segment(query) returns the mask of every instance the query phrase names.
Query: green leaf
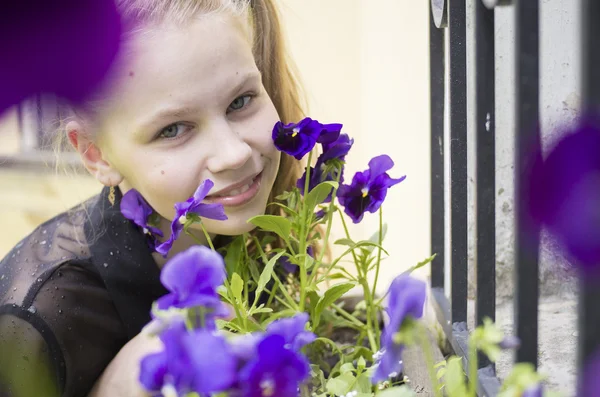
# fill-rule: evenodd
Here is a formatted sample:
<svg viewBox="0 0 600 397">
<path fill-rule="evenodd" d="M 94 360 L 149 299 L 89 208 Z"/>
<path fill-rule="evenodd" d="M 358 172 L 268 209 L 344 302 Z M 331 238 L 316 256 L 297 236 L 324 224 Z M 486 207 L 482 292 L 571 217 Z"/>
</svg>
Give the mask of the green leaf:
<svg viewBox="0 0 600 397">
<path fill-rule="evenodd" d="M 363 356 L 360 356 L 358 360 L 357 361 L 357 367 L 359 371 L 363 371 L 366 366 L 366 361 Z"/>
<path fill-rule="evenodd" d="M 233 240 L 227 247 L 225 258 L 224 258 L 227 274 L 232 274 L 238 270 L 238 267 L 242 261 L 243 251 L 243 243 L 242 236 L 239 236 Z"/>
<path fill-rule="evenodd" d="M 253 307 L 255 306 L 258 300 L 260 295 L 271 278 L 272 276 L 274 266 L 277 261 L 286 251 L 281 251 L 268 261 L 259 278 L 257 287 L 255 293 L 255 297 Z"/>
<path fill-rule="evenodd" d="M 369 241 L 373 243 L 378 245 L 379 243 L 379 230 L 377 230 L 369 239 Z M 387 232 L 388 228 L 387 223 L 384 223 L 382 229 L 382 244 L 385 239 Z M 374 247 L 372 245 L 371 247 L 367 247 L 368 252 L 372 252 L 372 251 Z"/>
<path fill-rule="evenodd" d="M 344 238 L 335 241 L 334 244 L 339 245 L 344 245 L 350 247 L 351 249 L 355 249 L 365 247 L 372 247 L 371 249 L 372 251 L 372 248 L 377 247 L 381 248 L 383 252 L 387 255 L 389 255 L 389 253 L 382 247 L 381 247 L 376 243 L 366 240 L 364 240 L 357 242 L 352 241 L 351 239 Z"/>
<path fill-rule="evenodd" d="M 413 266 L 401 274 L 409 274 L 418 269 L 432 262 L 433 260 L 437 255 L 438 254 L 435 254 L 430 257 L 420 262 L 419 262 L 414 266 Z"/>
<path fill-rule="evenodd" d="M 316 305 L 313 319 L 314 327 L 318 326 L 320 319 L 321 314 L 324 309 L 332 304 L 341 297 L 347 292 L 357 284 L 349 282 L 350 283 L 344 283 L 338 284 L 334 286 L 327 290 Z"/>
<path fill-rule="evenodd" d="M 367 374 L 363 374 L 359 376 L 358 376 L 355 389 L 360 393 L 367 393 L 371 392 L 372 388 L 372 384 L 370 379 L 368 375 Z"/>
<path fill-rule="evenodd" d="M 348 372 L 337 377 L 329 379 L 326 385 L 327 391 L 334 394 L 338 396 L 344 396 L 350 389 L 352 385 L 355 381 L 355 378 L 353 374 Z"/>
<path fill-rule="evenodd" d="M 454 356 L 449 358 L 447 363 L 446 370 L 445 378 L 446 384 L 446 391 L 449 397 L 463 397 L 468 395 L 462 363 L 462 358 Z"/>
<path fill-rule="evenodd" d="M 353 364 L 351 363 L 345 363 L 341 365 L 340 370 L 341 373 L 351 372 L 355 370 L 355 368 Z"/>
<path fill-rule="evenodd" d="M 324 201 L 331 192 L 333 188 L 337 188 L 338 184 L 337 182 L 329 181 L 325 181 L 314 187 L 305 198 L 305 203 L 307 210 L 307 214 L 312 214 L 316 206 Z"/>
<path fill-rule="evenodd" d="M 242 279 L 238 274 L 239 273 L 233 273 L 231 280 L 231 292 L 232 290 L 233 298 L 237 301 L 238 305 L 242 303 L 242 293 L 244 285 L 244 281 Z"/>
<path fill-rule="evenodd" d="M 411 389 L 407 386 L 403 385 L 402 386 L 389 388 L 379 392 L 375 395 L 378 397 L 413 397 L 417 394 Z"/>
<path fill-rule="evenodd" d="M 292 226 L 290 221 L 286 218 L 281 216 L 269 215 L 259 215 L 249 219 L 248 222 L 256 226 L 265 231 L 270 231 L 275 233 L 287 242 L 289 242 L 290 235 Z"/>
</svg>

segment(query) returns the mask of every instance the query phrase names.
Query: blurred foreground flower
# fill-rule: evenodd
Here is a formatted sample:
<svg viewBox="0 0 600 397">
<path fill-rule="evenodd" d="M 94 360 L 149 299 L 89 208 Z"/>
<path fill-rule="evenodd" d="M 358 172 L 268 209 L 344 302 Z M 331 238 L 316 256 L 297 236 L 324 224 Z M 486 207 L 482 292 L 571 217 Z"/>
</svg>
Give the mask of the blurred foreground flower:
<svg viewBox="0 0 600 397">
<path fill-rule="evenodd" d="M 597 118 L 586 118 L 575 127 L 564 132 L 560 140 L 539 167 L 534 168 L 531 179 L 531 197 L 530 210 L 535 220 L 547 228 L 558 240 L 575 260 L 577 265 L 581 265 L 585 272 L 600 266 L 600 124 Z"/>
<path fill-rule="evenodd" d="M 28 0 L 3 2 L 0 14 L 0 51 L 2 58 L 0 65 L 0 112 L 36 93 L 50 92 L 76 103 L 81 101 L 98 86 L 109 69 L 118 51 L 122 29 L 120 18 L 113 1 L 101 0 L 66 0 L 60 1 Z"/>
<path fill-rule="evenodd" d="M 170 307 L 181 308 L 192 308 L 196 306 L 203 306 L 202 320 L 208 328 L 213 328 L 215 317 L 226 317 L 229 313 L 227 307 L 222 303 L 216 289 L 222 285 L 226 277 L 224 261 L 220 254 L 204 246 L 194 246 L 174 256 L 164 267 L 161 273 L 161 283 L 171 292 L 157 300 L 158 308 L 164 310 Z"/>
<path fill-rule="evenodd" d="M 381 344 L 383 351 L 372 379 L 374 383 L 386 380 L 391 377 L 397 376 L 402 371 L 402 360 L 401 355 L 407 340 L 411 338 L 405 336 L 411 331 L 412 320 L 422 317 L 426 294 L 426 284 L 422 281 L 414 278 L 408 275 L 401 275 L 394 279 L 389 289 L 389 297 L 387 310 L 390 320 L 383 331 L 381 338 Z"/>
<path fill-rule="evenodd" d="M 161 333 L 160 338 L 164 346 L 164 350 L 160 352 L 151 354 L 142 359 L 140 373 L 140 383 L 149 391 L 166 395 L 175 390 L 175 395 L 183 395 L 190 392 L 196 392 L 201 394 L 217 392 L 229 388 L 236 379 L 237 361 L 230 349 L 225 338 L 217 335 L 208 330 L 200 330 L 188 331 L 183 323 L 180 321 Z"/>
</svg>

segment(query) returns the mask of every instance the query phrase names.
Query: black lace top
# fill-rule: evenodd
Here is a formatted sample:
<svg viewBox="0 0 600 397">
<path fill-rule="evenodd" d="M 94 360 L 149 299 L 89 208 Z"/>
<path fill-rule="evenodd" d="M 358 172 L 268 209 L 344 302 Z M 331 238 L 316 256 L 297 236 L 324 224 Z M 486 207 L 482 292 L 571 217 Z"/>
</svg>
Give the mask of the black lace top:
<svg viewBox="0 0 600 397">
<path fill-rule="evenodd" d="M 119 206 L 121 195 L 117 188 L 115 205 L 110 206 L 107 187 L 99 195 L 43 224 L 14 247 L 0 263 L 0 396 L 28 395 L 33 386 L 44 386 L 48 396 L 85 396 L 108 364 L 124 344 L 136 335 L 149 320 L 152 302 L 167 292 L 159 281 L 160 271 L 149 250 L 143 233 L 120 213 Z"/>
</svg>

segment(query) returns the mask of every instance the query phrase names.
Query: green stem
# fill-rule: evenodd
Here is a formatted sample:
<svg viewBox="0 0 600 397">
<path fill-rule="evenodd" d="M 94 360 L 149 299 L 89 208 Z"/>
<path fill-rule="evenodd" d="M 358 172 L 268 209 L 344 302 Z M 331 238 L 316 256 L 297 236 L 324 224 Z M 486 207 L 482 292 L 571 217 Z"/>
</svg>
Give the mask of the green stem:
<svg viewBox="0 0 600 397">
<path fill-rule="evenodd" d="M 328 246 L 328 243 L 333 221 L 333 215 L 332 213 L 337 192 L 342 174 L 342 171 L 340 170 L 336 178 L 336 182 L 338 183 L 338 186 L 333 189 L 331 200 L 329 204 L 328 214 L 329 218 L 327 226 L 325 238 L 322 251 L 319 256 L 318 262 L 315 265 L 315 270 L 311 275 L 309 285 L 312 285 L 316 279 L 318 272 L 316 271 L 322 263 L 325 252 Z M 322 276 L 323 278 L 326 277 L 331 270 L 330 266 Z"/>
<path fill-rule="evenodd" d="M 372 289 L 372 295 L 371 299 L 372 303 L 375 300 L 376 290 L 379 275 L 381 259 L 383 234 L 383 223 L 382 206 L 380 206 L 379 213 L 379 220 L 378 251 L 376 265 L 376 269 L 374 281 Z M 375 332 L 377 340 L 380 340 L 380 330 L 379 323 L 375 317 L 374 322 Z M 365 275 L 368 271 L 368 269 L 365 269 Z M 375 309 L 375 316 L 377 311 Z"/>
<path fill-rule="evenodd" d="M 439 385 L 435 370 L 435 366 L 433 352 L 430 345 L 429 338 L 429 332 L 426 327 L 419 322 L 415 320 L 418 325 L 419 330 L 417 331 L 419 341 L 423 352 L 431 383 L 433 391 L 435 397 L 440 397 L 442 396 Z"/>
<path fill-rule="evenodd" d="M 203 232 L 208 243 L 208 244 L 213 251 L 215 251 L 215 249 L 211 239 L 206 229 L 205 228 L 203 223 L 200 223 L 201 228 Z"/>
<path fill-rule="evenodd" d="M 363 274 L 359 261 L 353 249 L 352 252 L 354 261 L 358 274 L 358 278 L 359 282 L 363 288 L 365 300 L 366 300 L 367 334 L 373 354 L 379 350 L 379 346 L 373 334 L 374 327 L 373 322 L 377 322 L 376 311 L 374 312 L 373 298 L 366 278 L 366 274 Z M 344 218 L 344 216 L 340 211 L 340 216 L 347 239 L 351 239 L 347 225 Z"/>
<path fill-rule="evenodd" d="M 335 309 L 340 315 L 349 321 L 356 325 L 362 329 L 365 325 L 365 324 L 356 318 L 356 317 L 349 313 L 338 305 L 336 304 L 332 304 L 331 307 Z"/>
<path fill-rule="evenodd" d="M 312 151 L 308 154 L 308 160 L 306 168 L 306 173 L 303 199 L 302 201 L 299 243 L 299 253 L 303 256 L 303 260 L 299 261 L 300 269 L 300 294 L 299 311 L 303 312 L 305 305 L 307 285 L 306 284 L 307 280 L 306 257 L 307 248 L 306 246 L 307 238 L 305 229 L 307 221 L 307 212 L 306 201 L 305 199 L 309 192 L 309 186 L 311 165 Z"/>
<path fill-rule="evenodd" d="M 478 363 L 478 352 L 476 344 L 473 340 L 473 338 L 470 338 L 468 347 L 469 361 L 469 396 L 476 397 L 477 393 Z"/>
</svg>

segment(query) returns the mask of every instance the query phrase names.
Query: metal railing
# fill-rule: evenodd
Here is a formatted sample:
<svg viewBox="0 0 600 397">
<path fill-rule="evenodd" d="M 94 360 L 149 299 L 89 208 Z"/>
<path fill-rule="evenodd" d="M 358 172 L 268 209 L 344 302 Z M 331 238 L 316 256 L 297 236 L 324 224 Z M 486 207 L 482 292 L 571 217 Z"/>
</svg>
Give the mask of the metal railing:
<svg viewBox="0 0 600 397">
<path fill-rule="evenodd" d="M 515 182 L 515 206 L 514 327 L 516 336 L 521 340 L 521 347 L 515 352 L 515 362 L 531 362 L 537 369 L 538 361 L 539 248 L 539 230 L 532 230 L 527 211 L 520 205 L 529 197 L 524 182 L 533 164 L 540 160 L 530 153 L 540 153 L 539 108 L 539 39 L 540 31 L 539 0 L 474 0 L 475 58 L 475 142 L 467 141 L 467 69 L 466 0 L 430 0 L 431 185 L 431 250 L 438 254 L 432 264 L 431 285 L 437 317 L 455 354 L 462 356 L 464 365 L 468 368 L 468 345 L 469 330 L 467 325 L 468 251 L 467 145 L 475 144 L 476 196 L 476 241 L 475 245 L 476 269 L 475 325 L 482 324 L 485 317 L 495 319 L 496 274 L 495 153 L 495 69 L 494 7 L 510 6 L 515 8 L 515 129 L 513 135 L 515 150 L 514 174 Z M 596 39 L 600 37 L 600 0 L 581 0 L 582 105 L 584 110 L 600 106 L 600 48 Z M 578 362 L 580 374 L 587 358 L 600 347 L 600 282 L 594 287 L 589 283 L 580 283 L 579 305 Z M 478 394 L 482 396 L 495 396 L 501 387 L 494 365 L 479 355 Z M 445 241 L 450 238 L 449 262 L 450 266 L 450 292 L 448 296 L 445 284 Z M 445 158 L 450 155 L 450 202 L 445 204 Z M 446 105 L 449 118 L 450 148 L 444 146 Z M 445 235 L 446 216 L 450 219 L 450 236 Z"/>
</svg>

